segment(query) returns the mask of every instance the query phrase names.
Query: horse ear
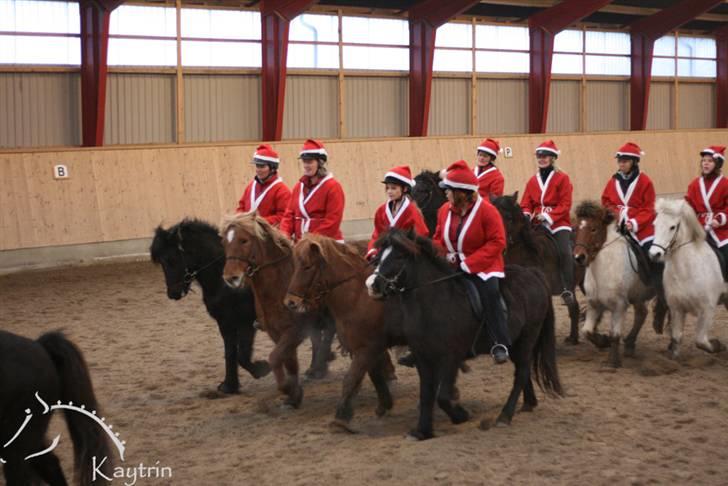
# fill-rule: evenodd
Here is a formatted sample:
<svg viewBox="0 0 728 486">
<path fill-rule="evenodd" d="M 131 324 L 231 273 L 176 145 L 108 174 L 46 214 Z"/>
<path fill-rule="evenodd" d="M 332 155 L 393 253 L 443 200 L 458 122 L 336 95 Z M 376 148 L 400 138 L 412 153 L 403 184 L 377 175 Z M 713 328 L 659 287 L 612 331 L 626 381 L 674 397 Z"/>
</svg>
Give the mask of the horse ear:
<svg viewBox="0 0 728 486">
<path fill-rule="evenodd" d="M 515 191 L 511 197 L 512 197 L 514 201 L 517 201 L 518 199 L 519 191 Z"/>
<path fill-rule="evenodd" d="M 603 224 L 608 225 L 615 221 L 615 216 L 613 212 L 605 209 L 603 219 Z"/>
<path fill-rule="evenodd" d="M 410 227 L 407 231 L 406 234 L 407 238 L 411 240 L 415 240 L 417 236 L 416 231 L 415 233 L 414 227 Z"/>
</svg>

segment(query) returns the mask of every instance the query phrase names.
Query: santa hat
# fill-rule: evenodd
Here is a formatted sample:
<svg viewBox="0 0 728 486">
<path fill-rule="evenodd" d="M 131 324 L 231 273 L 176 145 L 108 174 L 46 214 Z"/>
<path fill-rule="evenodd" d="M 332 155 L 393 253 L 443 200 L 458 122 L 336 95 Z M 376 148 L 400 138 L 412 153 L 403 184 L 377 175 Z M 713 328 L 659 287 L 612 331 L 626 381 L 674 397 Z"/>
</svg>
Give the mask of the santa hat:
<svg viewBox="0 0 728 486">
<path fill-rule="evenodd" d="M 399 166 L 393 168 L 385 174 L 384 181 L 382 181 L 386 183 L 388 178 L 392 178 L 397 180 L 411 187 L 411 188 L 415 186 L 415 182 L 412 176 L 409 166 Z"/>
<path fill-rule="evenodd" d="M 253 155 L 253 159 L 251 163 L 255 164 L 266 163 L 270 163 L 279 164 L 280 160 L 277 152 L 275 152 L 269 144 L 263 144 L 258 146 Z"/>
<path fill-rule="evenodd" d="M 441 188 L 460 189 L 474 191 L 478 191 L 478 179 L 464 160 L 460 160 L 453 163 L 441 174 L 443 181 L 439 184 Z"/>
<path fill-rule="evenodd" d="M 301 152 L 300 150 L 299 158 L 303 158 L 307 156 L 311 156 L 322 155 L 326 158 L 328 156 L 327 152 L 322 142 L 313 139 L 309 139 L 304 142 Z"/>
<path fill-rule="evenodd" d="M 543 151 L 548 152 L 552 154 L 557 157 L 560 155 L 560 151 L 552 140 L 548 140 L 541 143 L 536 149 L 536 153 Z"/>
<path fill-rule="evenodd" d="M 500 148 L 499 142 L 495 139 L 487 138 L 481 142 L 476 151 L 482 151 L 487 153 L 493 156 L 494 158 L 497 157 L 498 153 L 503 152 Z"/>
<path fill-rule="evenodd" d="M 636 143 L 628 142 L 619 148 L 615 155 L 616 158 L 623 157 L 633 157 L 639 160 L 645 153 L 641 149 Z"/>
<path fill-rule="evenodd" d="M 715 146 L 710 146 L 701 151 L 700 154 L 702 156 L 707 154 L 711 155 L 715 159 L 720 159 L 721 161 L 725 161 L 725 154 L 726 146 L 717 146 L 713 145 Z"/>
</svg>

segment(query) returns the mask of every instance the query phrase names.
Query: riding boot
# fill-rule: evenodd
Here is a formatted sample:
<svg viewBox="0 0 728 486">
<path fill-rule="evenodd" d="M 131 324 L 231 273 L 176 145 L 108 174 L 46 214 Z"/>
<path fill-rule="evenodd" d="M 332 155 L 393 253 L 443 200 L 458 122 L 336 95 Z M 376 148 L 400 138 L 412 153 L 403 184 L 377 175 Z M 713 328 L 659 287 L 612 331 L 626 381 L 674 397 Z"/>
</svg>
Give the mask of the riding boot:
<svg viewBox="0 0 728 486">
<path fill-rule="evenodd" d="M 572 256 L 571 239 L 571 231 L 562 230 L 553 234 L 558 246 L 559 260 L 563 288 L 561 297 L 565 305 L 570 306 L 574 304 L 575 298 L 573 293 L 574 285 L 574 268 Z"/>
<path fill-rule="evenodd" d="M 490 352 L 496 364 L 502 364 L 508 361 L 509 353 L 509 348 L 511 344 L 510 332 L 509 332 L 504 301 L 500 293 L 499 278 L 491 278 L 480 284 L 480 293 L 483 298 L 483 303 L 485 318 L 485 323 L 493 344 Z"/>
<path fill-rule="evenodd" d="M 719 250 L 723 258 L 723 262 L 719 262 L 721 265 L 721 270 L 724 280 L 724 281 L 728 282 L 728 277 L 725 266 L 728 266 L 728 245 L 725 245 L 721 247 L 720 246 Z"/>
</svg>

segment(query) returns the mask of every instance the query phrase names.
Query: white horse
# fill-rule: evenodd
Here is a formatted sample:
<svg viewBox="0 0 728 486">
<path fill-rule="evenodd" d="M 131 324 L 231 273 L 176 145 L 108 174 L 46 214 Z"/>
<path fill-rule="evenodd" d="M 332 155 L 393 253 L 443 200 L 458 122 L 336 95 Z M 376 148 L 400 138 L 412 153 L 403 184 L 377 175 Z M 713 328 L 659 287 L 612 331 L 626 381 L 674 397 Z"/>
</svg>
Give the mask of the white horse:
<svg viewBox="0 0 728 486">
<path fill-rule="evenodd" d="M 717 305 L 721 303 L 726 304 L 726 293 L 728 289 L 721 273 L 718 258 L 706 241 L 706 235 L 693 210 L 686 201 L 661 199 L 656 204 L 657 216 L 655 223 L 655 239 L 649 254 L 653 260 L 666 262 L 663 280 L 667 302 L 671 312 L 671 341 L 668 349 L 674 359 L 678 356 L 680 342 L 682 338 L 685 315 L 690 314 L 697 316 L 696 347 L 712 353 L 722 350 L 722 345 L 718 340 L 709 338 Z"/>
<path fill-rule="evenodd" d="M 576 211 L 577 219 L 574 252 L 574 258 L 578 264 L 588 265 L 585 276 L 584 287 L 586 298 L 586 319 L 581 331 L 584 336 L 599 347 L 604 347 L 604 336 L 596 334 L 596 328 L 604 312 L 608 310 L 611 314 L 611 325 L 609 337 L 610 352 L 606 365 L 615 368 L 621 367 L 621 359 L 619 350 L 623 320 L 630 304 L 634 309 L 634 323 L 632 329 L 625 339 L 625 356 L 634 356 L 636 338 L 648 314 L 647 304 L 656 294 L 654 288 L 648 286 L 641 280 L 637 271 L 637 257 L 632 251 L 625 237 L 617 232 L 613 214 L 596 203 L 588 201 L 580 204 Z"/>
</svg>

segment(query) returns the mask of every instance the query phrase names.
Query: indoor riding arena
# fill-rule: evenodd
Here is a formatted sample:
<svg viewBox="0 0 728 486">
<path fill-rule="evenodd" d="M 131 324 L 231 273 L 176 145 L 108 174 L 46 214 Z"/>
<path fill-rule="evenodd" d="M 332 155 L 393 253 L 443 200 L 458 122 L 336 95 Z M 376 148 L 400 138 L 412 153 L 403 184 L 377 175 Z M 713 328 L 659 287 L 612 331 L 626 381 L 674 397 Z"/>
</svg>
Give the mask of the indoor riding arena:
<svg viewBox="0 0 728 486">
<path fill-rule="evenodd" d="M 728 484 L 728 171 L 728 0 L 0 0 L 0 485 L 422 485 Z"/>
</svg>

